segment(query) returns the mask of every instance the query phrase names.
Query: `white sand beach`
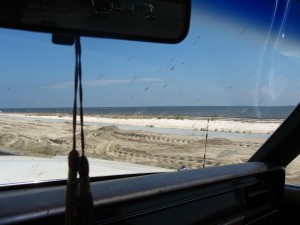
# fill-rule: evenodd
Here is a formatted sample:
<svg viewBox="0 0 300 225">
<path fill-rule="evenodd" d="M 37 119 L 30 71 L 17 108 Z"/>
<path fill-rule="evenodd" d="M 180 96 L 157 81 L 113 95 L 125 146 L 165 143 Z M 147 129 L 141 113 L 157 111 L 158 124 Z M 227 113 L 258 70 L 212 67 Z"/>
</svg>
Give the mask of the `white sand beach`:
<svg viewBox="0 0 300 225">
<path fill-rule="evenodd" d="M 89 115 L 84 117 L 85 124 L 85 132 L 87 151 L 92 157 L 113 160 L 145 164 L 153 166 L 162 166 L 174 169 L 183 165 L 187 165 L 192 168 L 196 168 L 203 164 L 203 157 L 205 149 L 205 138 L 208 118 L 191 119 L 145 118 L 111 118 Z M 24 155 L 46 155 L 51 156 L 66 155 L 72 146 L 71 144 L 72 138 L 72 116 L 58 115 L 24 114 L 0 113 L 0 149 L 3 149 Z M 207 142 L 207 164 L 215 165 L 245 161 L 262 145 L 266 138 L 266 134 L 270 134 L 280 125 L 281 121 L 268 120 L 231 119 L 227 118 L 219 119 L 214 118 L 209 120 L 209 134 Z M 166 129 L 166 131 L 176 131 L 171 133 L 160 133 L 158 129 Z M 221 136 L 213 135 L 220 132 L 226 135 Z M 120 127 L 127 125 L 126 130 Z M 194 131 L 190 133 L 178 131 Z M 238 133 L 242 136 L 236 138 Z M 198 131 L 199 136 L 194 134 Z M 130 126 L 136 128 L 131 130 Z M 234 153 L 238 151 L 238 155 Z"/>
<path fill-rule="evenodd" d="M 111 125 L 125 125 L 145 127 L 149 127 L 166 128 L 175 129 L 198 130 L 206 131 L 208 119 L 209 119 L 208 131 L 216 131 L 238 133 L 247 133 L 266 134 L 270 134 L 274 132 L 279 126 L 283 121 L 278 119 L 258 119 L 224 118 L 217 119 L 219 118 L 181 119 L 155 118 L 110 118 L 98 116 L 94 115 L 94 116 L 89 115 L 84 117 L 84 121 L 88 123 L 99 123 Z M 18 114 L 8 113 L 2 113 L 0 115 L 9 117 L 10 118 L 25 118 L 50 120 L 67 121 L 72 121 L 72 117 L 63 115 L 52 115 L 26 114 L 16 113 Z M 77 119 L 79 122 L 79 117 Z"/>
<path fill-rule="evenodd" d="M 255 153 L 266 140 L 281 124 L 282 120 L 239 119 L 233 118 L 210 118 L 208 139 L 205 138 L 208 118 L 191 118 L 177 119 L 141 117 L 142 118 L 114 117 L 89 115 L 84 117 L 85 125 L 85 134 L 86 152 L 89 158 L 118 161 L 172 169 L 177 169 L 185 165 L 188 169 L 212 166 L 245 162 Z M 0 113 L 0 149 L 5 151 L 5 154 L 14 154 L 22 156 L 36 156 L 49 157 L 66 156 L 72 147 L 72 116 L 58 115 L 6 113 Z M 289 177 L 300 181 L 300 175 L 293 169 L 288 171 Z M 79 129 L 77 129 L 78 145 L 79 147 Z M 214 135 L 221 132 L 223 136 Z M 160 132 L 161 128 L 166 133 Z M 204 161 L 204 154 L 207 159 Z M 126 125 L 126 129 L 121 128 Z M 176 131 L 170 133 L 166 131 Z M 196 131 L 200 135 L 195 135 Z"/>
</svg>

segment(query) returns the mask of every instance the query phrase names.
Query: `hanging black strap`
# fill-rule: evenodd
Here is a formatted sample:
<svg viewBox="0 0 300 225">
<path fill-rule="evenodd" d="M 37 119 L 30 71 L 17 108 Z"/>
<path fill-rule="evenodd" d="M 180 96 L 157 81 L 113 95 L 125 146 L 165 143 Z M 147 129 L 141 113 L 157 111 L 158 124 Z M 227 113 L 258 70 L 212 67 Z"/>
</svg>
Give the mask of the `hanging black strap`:
<svg viewBox="0 0 300 225">
<path fill-rule="evenodd" d="M 86 155 L 85 154 L 85 144 L 84 139 L 85 141 L 84 135 L 83 113 L 83 96 L 82 79 L 82 75 L 81 58 L 81 49 L 80 38 L 77 38 L 75 42 L 76 47 L 76 51 L 78 51 L 78 70 L 79 86 L 79 90 L 80 108 L 80 115 L 81 133 L 81 142 L 82 156 Z"/>
<path fill-rule="evenodd" d="M 88 161 L 85 155 L 85 150 L 83 122 L 83 97 L 82 78 L 81 55 L 81 50 L 80 37 L 76 37 L 75 42 L 75 66 L 74 89 L 73 121 L 73 147 L 68 156 L 69 169 L 67 185 L 66 204 L 65 225 L 92 225 L 94 221 L 93 200 L 90 188 L 89 171 L 89 166 Z M 81 143 L 82 155 L 79 159 L 79 154 L 76 148 L 76 137 L 77 115 L 77 100 L 78 82 L 79 84 L 80 112 L 81 136 Z M 80 177 L 79 181 L 80 187 L 80 194 L 78 191 L 77 172 L 79 172 Z"/>
<path fill-rule="evenodd" d="M 77 99 L 78 81 L 79 53 L 78 48 L 79 47 L 75 46 L 75 62 L 74 85 L 74 92 L 73 115 L 73 145 L 71 150 L 68 156 L 68 176 L 66 193 L 65 220 L 65 225 L 76 225 L 78 220 L 78 203 L 79 199 L 78 186 L 77 177 L 79 157 L 79 153 L 76 149 L 76 140 L 77 106 Z"/>
<path fill-rule="evenodd" d="M 94 224 L 94 213 L 93 200 L 91 191 L 90 187 L 89 170 L 89 164 L 86 156 L 85 155 L 84 129 L 83 118 L 83 97 L 82 78 L 81 55 L 81 49 L 80 40 L 78 37 L 75 42 L 76 48 L 78 51 L 78 68 L 79 88 L 80 110 L 81 137 L 81 146 L 82 154 L 79 160 L 78 169 L 80 177 L 80 189 L 79 212 L 79 225 L 90 225 Z"/>
</svg>

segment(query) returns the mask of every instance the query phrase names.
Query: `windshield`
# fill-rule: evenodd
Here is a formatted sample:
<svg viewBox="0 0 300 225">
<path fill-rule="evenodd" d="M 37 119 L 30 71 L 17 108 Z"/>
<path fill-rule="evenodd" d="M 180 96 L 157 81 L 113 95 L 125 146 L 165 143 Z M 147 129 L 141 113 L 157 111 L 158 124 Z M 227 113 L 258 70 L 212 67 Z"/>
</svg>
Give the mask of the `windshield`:
<svg viewBox="0 0 300 225">
<path fill-rule="evenodd" d="M 164 44 L 105 39 L 81 38 L 82 52 L 86 151 L 90 164 L 92 177 L 113 175 L 175 171 L 246 162 L 280 125 L 299 102 L 300 90 L 300 82 L 299 78 L 300 64 L 299 30 L 296 25 L 299 8 L 299 1 L 280 2 L 274 1 L 247 1 L 239 4 L 235 1 L 217 0 L 213 1 L 193 1 L 190 30 L 185 40 L 178 44 Z M 0 164 L 7 171 L 0 174 L 0 184 L 62 179 L 67 179 L 67 155 L 72 147 L 72 108 L 73 102 L 74 46 L 55 45 L 51 43 L 51 35 L 21 31 L 0 29 L 1 60 L 0 67 L 1 80 L 0 87 L 0 147 L 1 151 Z"/>
</svg>

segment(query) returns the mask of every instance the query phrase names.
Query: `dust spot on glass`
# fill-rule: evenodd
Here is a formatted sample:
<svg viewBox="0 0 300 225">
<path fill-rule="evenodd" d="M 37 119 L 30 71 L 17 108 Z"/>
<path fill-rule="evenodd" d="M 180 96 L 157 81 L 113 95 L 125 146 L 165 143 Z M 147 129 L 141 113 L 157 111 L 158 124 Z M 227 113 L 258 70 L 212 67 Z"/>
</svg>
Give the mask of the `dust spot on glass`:
<svg viewBox="0 0 300 225">
<path fill-rule="evenodd" d="M 249 109 L 245 108 L 240 112 L 244 113 L 248 111 L 248 110 Z"/>
<path fill-rule="evenodd" d="M 189 68 L 190 69 L 192 69 L 194 67 L 196 67 L 194 66 L 198 63 L 195 62 L 191 64 Z"/>
<path fill-rule="evenodd" d="M 183 93 L 183 91 L 181 89 L 178 93 L 178 95 L 182 95 Z"/>
<path fill-rule="evenodd" d="M 247 31 L 247 28 L 245 26 L 240 32 L 241 36 L 242 35 Z"/>
<path fill-rule="evenodd" d="M 163 88 L 167 87 L 168 85 L 168 83 L 165 83 L 163 86 Z"/>
<path fill-rule="evenodd" d="M 135 76 L 133 76 L 130 82 L 130 83 L 134 83 L 136 81 L 137 77 Z"/>
<path fill-rule="evenodd" d="M 150 89 L 149 88 L 148 86 L 144 88 L 145 93 L 146 92 Z"/>
<path fill-rule="evenodd" d="M 227 89 L 230 90 L 232 89 L 232 86 L 228 86 Z"/>
<path fill-rule="evenodd" d="M 195 103 L 196 103 L 200 101 L 200 98 L 198 98 L 193 101 Z"/>
<path fill-rule="evenodd" d="M 128 58 L 127 59 L 125 63 L 125 65 L 126 65 L 132 61 L 133 57 L 131 56 Z"/>
<path fill-rule="evenodd" d="M 8 92 L 12 90 L 11 89 L 9 86 L 6 91 Z"/>
<path fill-rule="evenodd" d="M 160 68 L 159 68 L 157 72 L 161 72 L 164 68 L 162 67 Z"/>
<path fill-rule="evenodd" d="M 175 68 L 175 66 L 172 66 L 170 69 L 170 71 L 173 71 Z"/>
<path fill-rule="evenodd" d="M 104 75 L 104 73 L 102 73 L 98 76 L 97 80 L 100 80 Z"/>
<path fill-rule="evenodd" d="M 193 45 L 196 45 L 198 43 L 198 39 L 199 41 L 201 37 L 199 35 L 197 38 L 193 43 Z"/>
</svg>

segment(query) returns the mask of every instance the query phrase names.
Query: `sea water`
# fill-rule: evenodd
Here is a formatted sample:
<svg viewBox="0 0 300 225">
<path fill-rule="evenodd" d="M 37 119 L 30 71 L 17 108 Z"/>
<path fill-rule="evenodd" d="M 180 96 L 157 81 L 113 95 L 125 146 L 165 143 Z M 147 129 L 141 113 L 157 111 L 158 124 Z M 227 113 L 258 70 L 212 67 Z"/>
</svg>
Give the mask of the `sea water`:
<svg viewBox="0 0 300 225">
<path fill-rule="evenodd" d="M 147 106 L 143 107 L 84 107 L 84 114 L 107 115 L 142 115 L 153 116 L 157 117 L 162 116 L 166 117 L 171 116 L 212 117 L 244 118 L 271 119 L 284 119 L 288 117 L 295 107 L 296 106 L 226 106 L 155 106 L 150 107 Z M 72 114 L 72 108 L 5 108 L 1 109 L 0 107 L 0 111 L 4 112 L 21 113 L 63 113 Z"/>
</svg>

